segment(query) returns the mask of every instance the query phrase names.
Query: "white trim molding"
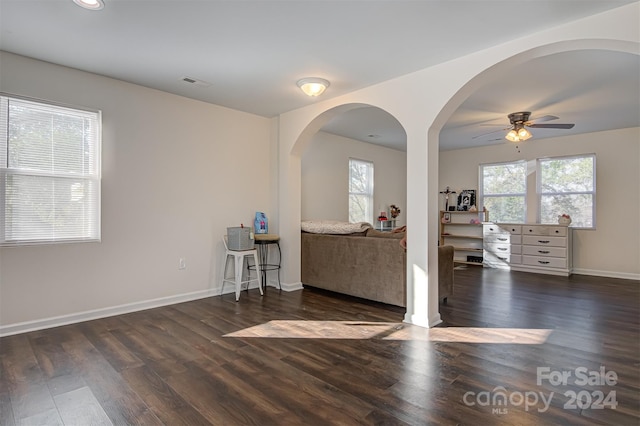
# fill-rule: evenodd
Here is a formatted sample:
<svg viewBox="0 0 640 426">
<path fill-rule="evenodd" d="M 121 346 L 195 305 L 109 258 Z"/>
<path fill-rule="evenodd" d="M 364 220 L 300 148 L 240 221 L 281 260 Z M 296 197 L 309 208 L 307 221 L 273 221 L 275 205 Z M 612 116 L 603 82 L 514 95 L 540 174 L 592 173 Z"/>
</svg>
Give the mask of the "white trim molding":
<svg viewBox="0 0 640 426">
<path fill-rule="evenodd" d="M 118 315 L 130 313 L 165 306 L 221 295 L 221 287 L 217 286 L 209 289 L 177 295 L 131 303 L 110 307 L 75 313 L 59 316 L 6 325 L 0 325 L 0 337 L 2 337 L 61 326 Z M 290 284 L 282 283 L 282 290 L 289 292 L 298 290 L 302 290 L 302 283 L 294 283 Z M 233 285 L 227 285 L 224 294 L 234 293 L 235 289 Z M 248 288 L 253 289 L 257 289 L 257 284 L 253 284 Z M 269 287 L 273 286 L 277 288 L 277 284 L 270 283 Z"/>
<path fill-rule="evenodd" d="M 640 274 L 611 271 L 592 270 L 581 268 L 574 268 L 572 272 L 573 274 L 582 275 L 598 276 L 601 277 L 615 278 L 640 281 Z"/>
</svg>

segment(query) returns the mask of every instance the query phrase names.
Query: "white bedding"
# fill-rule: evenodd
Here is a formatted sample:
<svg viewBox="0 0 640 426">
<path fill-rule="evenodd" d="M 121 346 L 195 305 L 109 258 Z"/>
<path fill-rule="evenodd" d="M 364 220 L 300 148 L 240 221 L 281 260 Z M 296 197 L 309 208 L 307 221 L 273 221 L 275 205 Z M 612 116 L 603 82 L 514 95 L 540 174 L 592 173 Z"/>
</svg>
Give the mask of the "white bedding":
<svg viewBox="0 0 640 426">
<path fill-rule="evenodd" d="M 330 220 L 312 220 L 308 221 L 301 221 L 301 230 L 309 233 L 332 234 L 348 234 L 367 231 L 365 230 L 372 228 L 372 225 L 366 222 L 361 222 L 353 223 Z"/>
</svg>

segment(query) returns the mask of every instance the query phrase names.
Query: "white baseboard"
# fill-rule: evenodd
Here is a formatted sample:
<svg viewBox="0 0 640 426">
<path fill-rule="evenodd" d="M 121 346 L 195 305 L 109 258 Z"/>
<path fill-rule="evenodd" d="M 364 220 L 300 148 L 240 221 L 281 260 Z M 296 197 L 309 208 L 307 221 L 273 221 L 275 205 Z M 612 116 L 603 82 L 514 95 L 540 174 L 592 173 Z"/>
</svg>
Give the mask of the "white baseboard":
<svg viewBox="0 0 640 426">
<path fill-rule="evenodd" d="M 281 283 L 281 286 L 282 290 L 289 292 L 293 291 L 302 290 L 303 286 L 301 282 L 297 282 L 295 283 Z M 277 287 L 277 283 L 275 286 Z"/>
<path fill-rule="evenodd" d="M 218 286 L 214 288 L 188 293 L 115 306 L 42 319 L 6 325 L 0 325 L 0 337 L 8 336 L 18 334 L 66 325 L 144 310 L 220 295 L 221 287 Z M 282 290 L 289 292 L 302 289 L 301 283 L 291 283 L 293 284 L 282 283 Z M 224 285 L 224 294 L 234 293 L 236 288 L 231 284 Z M 256 284 L 251 284 L 250 289 L 258 288 Z M 269 283 L 269 285 L 277 288 L 277 284 Z"/>
<path fill-rule="evenodd" d="M 429 328 L 434 327 L 439 324 L 443 322 L 439 312 L 430 318 L 424 316 L 413 314 L 409 314 L 408 311 L 405 315 L 403 322 L 418 326 L 425 328 Z"/>
<path fill-rule="evenodd" d="M 640 274 L 626 273 L 611 271 L 606 271 L 594 270 L 579 268 L 574 268 L 572 273 L 579 275 L 587 275 L 604 277 L 625 279 L 630 280 L 640 280 Z"/>
<path fill-rule="evenodd" d="M 140 311 L 163 306 L 186 302 L 213 296 L 220 294 L 220 287 L 177 295 L 142 301 L 124 304 L 116 306 L 75 313 L 31 321 L 6 325 L 0 325 L 0 337 L 66 325 L 123 314 Z M 231 290 L 224 293 L 235 291 L 231 286 L 225 286 Z"/>
</svg>

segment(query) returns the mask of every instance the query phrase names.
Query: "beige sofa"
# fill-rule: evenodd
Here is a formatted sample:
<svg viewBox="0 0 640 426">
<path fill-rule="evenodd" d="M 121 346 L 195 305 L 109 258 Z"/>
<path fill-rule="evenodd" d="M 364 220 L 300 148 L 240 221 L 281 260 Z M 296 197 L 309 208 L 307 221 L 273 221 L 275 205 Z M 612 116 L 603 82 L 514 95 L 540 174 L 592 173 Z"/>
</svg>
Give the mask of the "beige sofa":
<svg viewBox="0 0 640 426">
<path fill-rule="evenodd" d="M 365 232 L 344 235 L 320 234 L 301 232 L 301 277 L 303 285 L 320 288 L 362 298 L 398 306 L 406 306 L 406 253 L 399 243 L 405 233 L 389 233 L 370 229 Z M 439 247 L 439 300 L 446 302 L 446 298 L 453 293 L 453 246 Z"/>
</svg>

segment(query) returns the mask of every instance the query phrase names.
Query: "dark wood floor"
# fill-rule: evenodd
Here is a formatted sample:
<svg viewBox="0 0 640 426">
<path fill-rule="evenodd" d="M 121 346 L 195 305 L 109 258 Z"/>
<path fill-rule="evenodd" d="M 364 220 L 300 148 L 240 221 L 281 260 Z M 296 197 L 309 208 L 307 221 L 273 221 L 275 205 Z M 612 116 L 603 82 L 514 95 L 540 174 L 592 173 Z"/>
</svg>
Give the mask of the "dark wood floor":
<svg viewBox="0 0 640 426">
<path fill-rule="evenodd" d="M 264 298 L 256 291 L 244 292 L 237 304 L 233 294 L 0 339 L 0 424 L 54 424 L 279 425 L 381 424 L 488 425 L 591 424 L 636 425 L 640 422 L 639 282 L 576 275 L 566 278 L 470 267 L 455 273 L 456 291 L 442 311 L 444 325 L 430 330 L 403 324 L 402 309 L 312 290 L 288 293 L 269 288 Z M 563 374 L 571 374 L 565 382 L 549 382 Z M 537 375 L 537 368 L 548 368 L 544 377 Z"/>
</svg>

